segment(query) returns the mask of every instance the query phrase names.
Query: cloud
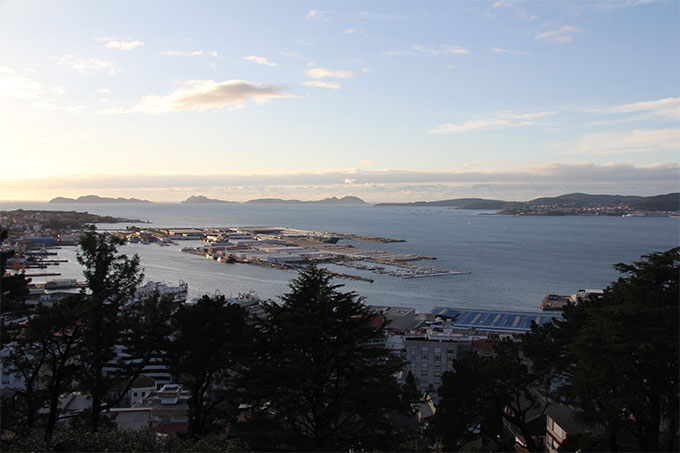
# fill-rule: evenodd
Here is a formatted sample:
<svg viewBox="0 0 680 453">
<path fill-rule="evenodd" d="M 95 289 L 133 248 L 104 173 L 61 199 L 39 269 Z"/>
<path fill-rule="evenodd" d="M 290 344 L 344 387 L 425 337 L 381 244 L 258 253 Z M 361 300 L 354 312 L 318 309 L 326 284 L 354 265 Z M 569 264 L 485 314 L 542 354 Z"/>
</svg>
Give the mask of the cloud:
<svg viewBox="0 0 680 453">
<path fill-rule="evenodd" d="M 343 33 L 346 34 L 353 34 L 358 33 L 356 29 L 350 28 L 349 29 L 345 29 Z"/>
<path fill-rule="evenodd" d="M 492 52 L 497 53 L 510 54 L 523 55 L 527 55 L 530 53 L 529 52 L 521 50 L 510 50 L 502 48 L 492 48 Z"/>
<path fill-rule="evenodd" d="M 503 6 L 511 6 L 504 0 L 499 0 L 495 2 L 492 5 L 493 8 L 497 8 Z"/>
<path fill-rule="evenodd" d="M 106 88 L 102 88 L 100 89 L 96 89 L 97 93 L 100 93 L 105 94 L 110 93 L 110 89 Z"/>
<path fill-rule="evenodd" d="M 447 54 L 469 54 L 469 49 L 456 45 L 441 45 L 440 47 L 436 48 L 429 47 L 417 44 L 415 44 L 404 50 L 391 50 L 383 52 L 382 55 L 389 56 L 404 56 L 402 55 L 411 56 L 434 55 Z"/>
<path fill-rule="evenodd" d="M 113 75 L 120 72 L 120 70 L 115 64 L 115 63 L 109 60 L 103 60 L 95 58 L 83 59 L 76 58 L 70 54 L 66 54 L 62 56 L 54 59 L 59 65 L 68 66 L 80 73 L 85 73 L 93 70 L 108 69 L 109 74 Z"/>
<path fill-rule="evenodd" d="M 31 97 L 41 94 L 44 90 L 42 86 L 28 78 L 20 75 L 17 72 L 6 66 L 0 66 L 0 97 Z"/>
<path fill-rule="evenodd" d="M 597 3 L 597 7 L 606 11 L 612 11 L 618 9 L 630 7 L 633 7 L 655 3 L 659 0 L 601 0 Z"/>
<path fill-rule="evenodd" d="M 128 41 L 121 41 L 114 37 L 104 37 L 102 38 L 95 38 L 101 42 L 105 42 L 105 47 L 109 49 L 124 50 L 132 50 L 145 44 L 144 42 L 136 40 Z"/>
<path fill-rule="evenodd" d="M 519 10 L 516 13 L 517 17 L 519 20 L 532 22 L 536 20 L 538 17 L 525 11 Z"/>
<path fill-rule="evenodd" d="M 584 32 L 584 30 L 575 26 L 566 25 L 558 28 L 537 34 L 536 37 L 537 40 L 544 40 L 549 42 L 558 43 L 567 43 L 572 41 L 575 33 L 580 33 Z"/>
<path fill-rule="evenodd" d="M 354 76 L 354 72 L 347 70 L 335 70 L 324 68 L 315 68 L 305 71 L 307 76 L 314 78 L 336 77 L 339 78 L 350 78 Z"/>
<path fill-rule="evenodd" d="M 509 169 L 417 172 L 396 170 L 374 171 L 355 170 L 254 175 L 230 174 L 189 175 L 185 174 L 162 175 L 144 174 L 97 174 L 65 176 L 54 176 L 37 179 L 0 179 L 0 198 L 16 198 L 16 187 L 29 187 L 44 198 L 54 197 L 56 193 L 68 196 L 80 194 L 84 191 L 105 191 L 111 196 L 134 196 L 156 199 L 165 193 L 176 194 L 174 200 L 185 198 L 196 190 L 234 193 L 234 199 L 243 201 L 270 193 L 295 194 L 297 198 L 313 199 L 320 190 L 341 196 L 350 184 L 353 194 L 369 200 L 414 201 L 418 199 L 428 200 L 454 198 L 469 194 L 493 198 L 525 200 L 541 196 L 578 191 L 601 193 L 628 193 L 648 195 L 678 191 L 680 167 L 677 163 L 661 163 L 644 166 L 635 166 L 627 164 L 611 164 L 597 165 L 587 162 L 575 164 L 552 163 L 534 164 Z"/>
<path fill-rule="evenodd" d="M 327 16 L 328 11 L 323 11 L 310 9 L 305 16 L 305 19 L 311 21 L 327 21 L 326 14 Z"/>
<path fill-rule="evenodd" d="M 341 88 L 341 84 L 334 82 L 327 82 L 316 80 L 314 81 L 310 81 L 302 82 L 301 85 L 309 87 L 316 87 L 323 88 L 336 89 L 336 90 Z"/>
<path fill-rule="evenodd" d="M 191 50 L 167 50 L 163 52 L 163 54 L 169 56 L 195 57 L 196 56 L 208 56 L 217 57 L 218 55 L 217 51 L 213 50 L 209 51 L 197 50 L 189 51 Z"/>
<path fill-rule="evenodd" d="M 460 46 L 448 45 L 443 45 L 442 48 L 441 52 L 445 54 L 468 54 L 469 50 Z"/>
<path fill-rule="evenodd" d="M 656 115 L 669 117 L 675 119 L 680 119 L 680 98 L 669 97 L 667 98 L 651 101 L 645 101 L 627 104 L 601 109 L 599 111 L 616 114 L 623 113 L 627 113 L 648 112 Z"/>
<path fill-rule="evenodd" d="M 669 150 L 680 150 L 680 129 L 653 129 L 649 130 L 641 129 L 636 129 L 629 131 L 587 134 L 573 144 L 567 147 L 573 154 L 582 154 L 595 155 L 602 154 L 607 155 L 651 152 Z"/>
<path fill-rule="evenodd" d="M 247 56 L 243 57 L 244 60 L 251 61 L 255 63 L 270 66 L 278 66 L 278 63 L 273 62 L 268 60 L 267 58 L 253 55 L 249 55 L 251 56 Z"/>
<path fill-rule="evenodd" d="M 194 51 L 178 50 L 168 50 L 163 52 L 165 53 L 164 54 L 168 56 L 200 56 L 204 54 L 205 53 L 201 50 Z"/>
<path fill-rule="evenodd" d="M 508 127 L 518 127 L 542 124 L 538 119 L 551 115 L 553 112 L 538 112 L 532 113 L 519 114 L 507 113 L 488 116 L 484 119 L 477 119 L 465 121 L 461 123 L 449 123 L 440 125 L 433 129 L 426 132 L 430 134 L 451 134 L 484 129 L 494 129 Z"/>
<path fill-rule="evenodd" d="M 209 80 L 193 80 L 185 82 L 181 88 L 166 96 L 149 95 L 143 97 L 138 104 L 128 111 L 154 114 L 172 111 L 203 111 L 215 108 L 234 107 L 241 107 L 248 99 L 259 104 L 275 98 L 281 98 L 292 97 L 292 95 L 284 92 L 279 87 L 240 80 L 228 80 L 220 82 Z M 122 113 L 119 111 L 108 111 L 103 113 Z"/>
</svg>

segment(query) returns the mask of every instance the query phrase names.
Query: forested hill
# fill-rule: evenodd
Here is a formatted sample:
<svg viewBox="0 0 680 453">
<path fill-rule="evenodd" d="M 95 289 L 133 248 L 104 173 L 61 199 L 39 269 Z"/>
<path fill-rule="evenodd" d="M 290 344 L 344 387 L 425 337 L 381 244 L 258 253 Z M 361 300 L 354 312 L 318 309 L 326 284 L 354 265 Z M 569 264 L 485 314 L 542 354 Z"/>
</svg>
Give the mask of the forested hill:
<svg viewBox="0 0 680 453">
<path fill-rule="evenodd" d="M 375 206 L 443 207 L 479 210 L 498 210 L 505 214 L 534 215 L 587 214 L 605 214 L 616 215 L 637 212 L 673 212 L 680 211 L 680 193 L 674 193 L 645 197 L 639 196 L 572 193 L 553 197 L 543 197 L 524 202 L 476 198 L 464 198 L 434 201 L 423 201 L 404 203 L 380 203 Z"/>
<path fill-rule="evenodd" d="M 572 193 L 559 196 L 538 198 L 530 201 L 505 208 L 501 213 L 505 214 L 526 215 L 567 215 L 571 214 L 586 215 L 625 215 L 640 212 L 645 213 L 656 212 L 680 212 L 680 193 L 673 193 L 648 197 L 615 195 L 595 195 L 579 193 Z"/>
</svg>

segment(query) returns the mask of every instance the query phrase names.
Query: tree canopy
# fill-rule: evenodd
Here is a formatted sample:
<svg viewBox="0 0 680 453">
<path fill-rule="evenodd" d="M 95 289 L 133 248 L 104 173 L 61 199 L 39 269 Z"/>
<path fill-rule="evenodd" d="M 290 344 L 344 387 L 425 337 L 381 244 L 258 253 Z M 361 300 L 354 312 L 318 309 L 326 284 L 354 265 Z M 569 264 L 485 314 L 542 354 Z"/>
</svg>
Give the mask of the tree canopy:
<svg viewBox="0 0 680 453">
<path fill-rule="evenodd" d="M 340 291 L 340 286 L 332 284 L 330 275 L 322 269 L 310 266 L 291 282 L 290 292 L 282 296 L 282 304 L 270 302 L 264 305 L 266 315 L 259 320 L 258 350 L 251 369 L 251 413 L 247 424 L 242 431 L 254 448 L 315 451 L 358 449 L 396 448 L 402 439 L 388 416 L 404 409 L 400 397 L 401 389 L 393 375 L 401 366 L 384 347 L 384 327 L 356 293 Z"/>
<path fill-rule="evenodd" d="M 668 251 L 644 255 L 640 261 L 614 266 L 623 275 L 605 290 L 602 298 L 584 299 L 565 308 L 564 319 L 532 328 L 519 345 L 499 343 L 494 357 L 482 358 L 472 354 L 457 361 L 452 371 L 442 377 L 440 412 L 440 432 L 446 448 L 454 449 L 485 434 L 490 438 L 500 431 L 495 427 L 503 416 L 523 432 L 528 450 L 540 447 L 529 442 L 528 415 L 555 401 L 571 405 L 581 421 L 591 428 L 591 432 L 569 435 L 569 445 L 592 450 L 601 450 L 604 445 L 613 451 L 623 448 L 645 451 L 671 450 L 677 447 L 677 432 L 679 419 L 679 341 L 680 299 L 678 280 L 680 273 L 680 247 Z M 632 434 L 638 443 L 631 447 L 625 434 Z"/>
</svg>

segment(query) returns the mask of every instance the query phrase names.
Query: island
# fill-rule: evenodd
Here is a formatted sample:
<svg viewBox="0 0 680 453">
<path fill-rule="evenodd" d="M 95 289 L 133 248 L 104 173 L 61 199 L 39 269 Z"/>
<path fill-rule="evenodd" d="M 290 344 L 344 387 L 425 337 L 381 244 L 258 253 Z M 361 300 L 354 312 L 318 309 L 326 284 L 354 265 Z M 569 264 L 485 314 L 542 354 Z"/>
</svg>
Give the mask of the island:
<svg viewBox="0 0 680 453">
<path fill-rule="evenodd" d="M 223 200 L 215 199 L 208 198 L 202 195 L 196 196 L 190 196 L 185 200 L 180 203 L 187 204 L 218 204 L 216 203 L 225 204 L 233 204 L 237 202 Z"/>
<path fill-rule="evenodd" d="M 85 196 L 81 196 L 76 199 L 63 197 L 56 197 L 49 201 L 49 203 L 64 203 L 97 204 L 129 203 L 152 203 L 151 201 L 143 199 L 133 198 L 127 198 L 117 197 L 119 198 L 102 197 L 95 195 L 87 195 Z"/>
<path fill-rule="evenodd" d="M 364 205 L 367 203 L 360 198 L 353 196 L 345 196 L 340 198 L 334 197 L 325 198 L 320 200 L 307 201 L 303 201 L 296 199 L 265 198 L 249 200 L 245 203 L 249 204 L 316 204 L 339 205 Z"/>
</svg>

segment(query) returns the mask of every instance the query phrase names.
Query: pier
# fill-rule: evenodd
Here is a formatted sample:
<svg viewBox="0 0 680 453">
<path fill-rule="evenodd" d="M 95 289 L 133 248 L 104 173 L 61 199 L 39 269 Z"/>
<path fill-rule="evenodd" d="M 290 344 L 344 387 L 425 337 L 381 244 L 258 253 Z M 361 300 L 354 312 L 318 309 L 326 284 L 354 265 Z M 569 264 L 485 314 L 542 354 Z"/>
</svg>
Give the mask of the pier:
<svg viewBox="0 0 680 453">
<path fill-rule="evenodd" d="M 169 241 L 194 240 L 203 239 L 204 246 L 182 248 L 182 252 L 204 257 L 223 263 L 242 263 L 284 270 L 296 270 L 310 263 L 327 263 L 361 270 L 377 274 L 403 278 L 420 278 L 450 275 L 463 275 L 471 272 L 413 264 L 418 261 L 438 259 L 432 256 L 359 248 L 351 244 L 339 244 L 344 240 L 359 240 L 383 243 L 404 242 L 400 239 L 384 238 L 346 233 L 293 229 L 284 227 L 225 227 L 221 228 L 157 229 L 144 230 L 136 229 L 126 235 L 131 242 L 157 242 L 162 246 Z M 370 277 L 328 270 L 333 275 L 342 278 L 370 282 L 375 280 Z"/>
</svg>

